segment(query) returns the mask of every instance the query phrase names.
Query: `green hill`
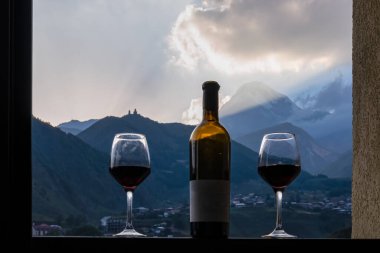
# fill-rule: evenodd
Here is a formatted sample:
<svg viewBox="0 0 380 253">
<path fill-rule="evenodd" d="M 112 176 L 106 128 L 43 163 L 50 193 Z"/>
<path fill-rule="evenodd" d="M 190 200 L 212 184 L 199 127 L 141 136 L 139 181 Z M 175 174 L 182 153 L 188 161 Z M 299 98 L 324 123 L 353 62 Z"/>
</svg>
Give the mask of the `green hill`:
<svg viewBox="0 0 380 253">
<path fill-rule="evenodd" d="M 352 178 L 352 156 L 353 158 L 352 150 L 348 150 L 338 157 L 337 160 L 327 166 L 323 169 L 321 173 L 328 176 L 328 177 L 335 178 Z"/>
<path fill-rule="evenodd" d="M 298 144 L 301 157 L 301 161 L 302 169 L 305 170 L 314 175 L 321 173 L 321 169 L 335 160 L 336 154 L 320 146 L 305 130 L 290 123 L 283 123 L 266 128 L 256 131 L 241 137 L 236 140 L 245 145 L 255 151 L 259 151 L 261 141 L 264 135 L 269 133 L 282 132 L 287 132 L 294 133 L 297 139 Z"/>
<path fill-rule="evenodd" d="M 109 154 L 114 134 L 121 132 L 136 132 L 145 134 L 148 140 L 152 162 L 152 171 L 150 175 L 135 191 L 134 207 L 143 206 L 151 208 L 170 207 L 179 204 L 188 204 L 189 157 L 188 144 L 189 137 L 194 127 L 176 123 L 160 123 L 138 115 L 128 115 L 120 118 L 114 117 L 107 117 L 100 120 L 77 136 L 66 134 L 57 128 L 33 118 L 32 126 L 33 206 L 33 220 L 53 220 L 60 216 L 66 217 L 70 215 L 83 216 L 95 225 L 101 217 L 116 214 L 124 214 L 125 208 L 125 199 L 124 192 L 108 172 Z M 257 153 L 236 142 L 232 142 L 231 173 L 231 184 L 232 194 L 241 193 L 273 194 L 271 189 L 257 174 Z M 303 170 L 301 174 L 289 188 L 289 197 L 292 191 L 321 191 L 331 195 L 348 194 L 351 190 L 351 181 L 342 179 L 330 179 L 325 176 L 312 176 Z"/>
<path fill-rule="evenodd" d="M 90 220 L 95 220 L 103 215 L 107 215 L 123 208 L 124 204 L 120 190 L 109 175 L 108 168 L 108 156 L 105 154 L 96 150 L 71 134 L 66 134 L 57 128 L 33 118 L 32 123 L 32 208 L 33 220 L 52 220 L 59 216 L 78 215 L 86 216 Z"/>
<path fill-rule="evenodd" d="M 116 133 L 125 132 L 134 132 L 146 135 L 150 151 L 152 166 L 151 174 L 144 183 L 147 187 L 136 190 L 136 199 L 140 198 L 146 198 L 146 195 L 150 195 L 160 201 L 153 203 L 151 199 L 147 199 L 143 204 L 147 206 L 152 205 L 160 205 L 174 201 L 188 204 L 189 156 L 188 143 L 190 135 L 195 127 L 177 123 L 160 123 L 137 114 L 131 114 L 120 118 L 114 117 L 107 117 L 100 120 L 90 127 L 79 134 L 78 137 L 96 149 L 103 152 L 110 152 L 113 138 Z M 233 141 L 231 145 L 232 146 L 231 165 L 231 178 L 232 190 L 236 192 L 240 188 L 245 188 L 243 184 L 258 179 L 257 168 L 257 153 L 249 149 L 238 143 Z"/>
</svg>

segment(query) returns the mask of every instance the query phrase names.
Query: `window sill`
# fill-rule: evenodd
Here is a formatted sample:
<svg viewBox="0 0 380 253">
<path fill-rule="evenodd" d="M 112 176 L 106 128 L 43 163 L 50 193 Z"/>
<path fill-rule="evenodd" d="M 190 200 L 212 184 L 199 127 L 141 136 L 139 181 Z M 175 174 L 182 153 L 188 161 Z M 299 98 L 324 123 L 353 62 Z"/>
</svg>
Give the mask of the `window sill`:
<svg viewBox="0 0 380 253">
<path fill-rule="evenodd" d="M 348 241 L 356 241 L 349 239 L 326 239 L 310 239 L 276 240 L 272 240 L 257 238 L 231 238 L 223 240 L 212 239 L 200 240 L 193 239 L 189 237 L 161 238 L 154 238 L 150 237 L 140 238 L 127 238 L 105 237 L 87 237 L 83 236 L 77 237 L 54 237 L 40 236 L 31 238 L 31 247 L 34 249 L 51 249 L 55 248 L 62 249 L 80 248 L 95 249 L 106 249 L 117 248 L 142 250 L 147 249 L 156 249 L 158 252 L 162 250 L 167 251 L 171 249 L 175 250 L 184 249 L 190 250 L 206 245 L 207 249 L 220 249 L 244 247 L 260 246 L 265 247 L 265 250 L 276 249 L 279 247 L 295 243 L 297 244 L 301 241 L 305 242 L 310 242 L 317 247 L 321 244 L 321 250 L 324 243 L 319 243 L 324 241 L 341 243 L 345 243 Z M 177 248 L 176 246 L 181 246 L 181 248 Z"/>
</svg>

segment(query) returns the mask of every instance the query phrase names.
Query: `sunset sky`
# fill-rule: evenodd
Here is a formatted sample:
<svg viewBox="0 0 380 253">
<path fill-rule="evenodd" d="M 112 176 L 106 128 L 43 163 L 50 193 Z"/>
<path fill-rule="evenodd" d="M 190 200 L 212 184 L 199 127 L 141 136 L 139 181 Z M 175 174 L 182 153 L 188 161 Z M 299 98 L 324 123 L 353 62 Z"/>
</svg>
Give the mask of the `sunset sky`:
<svg viewBox="0 0 380 253">
<path fill-rule="evenodd" d="M 207 80 L 216 80 L 222 85 L 221 98 L 228 98 L 245 82 L 260 81 L 291 97 L 303 91 L 320 87 L 332 81 L 338 76 L 343 76 L 344 83 L 351 84 L 352 12 L 352 0 L 227 0 L 223 1 L 161 0 L 34 0 L 33 7 L 33 114 L 38 117 L 55 125 L 72 119 L 85 120 L 92 118 L 100 118 L 110 115 L 121 116 L 136 108 L 143 115 L 161 122 L 186 122 L 183 113 L 202 95 L 201 84 Z"/>
</svg>

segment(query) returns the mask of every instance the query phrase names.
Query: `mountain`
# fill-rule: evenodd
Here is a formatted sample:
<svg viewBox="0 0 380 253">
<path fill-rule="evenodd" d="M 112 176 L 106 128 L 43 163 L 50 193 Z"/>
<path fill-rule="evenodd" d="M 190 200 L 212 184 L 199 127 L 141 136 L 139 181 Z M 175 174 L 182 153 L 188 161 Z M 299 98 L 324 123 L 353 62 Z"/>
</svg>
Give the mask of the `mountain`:
<svg viewBox="0 0 380 253">
<path fill-rule="evenodd" d="M 32 207 L 33 219 L 44 219 L 48 218 L 53 219 L 62 214 L 69 215 L 84 215 L 92 221 L 96 220 L 100 217 L 124 209 L 124 200 L 122 193 L 109 174 L 108 169 L 108 155 L 96 150 L 78 138 L 71 134 L 67 134 L 56 128 L 33 117 L 32 124 L 32 192 L 33 196 Z"/>
<path fill-rule="evenodd" d="M 333 82 L 328 84 L 324 87 L 316 94 L 303 93 L 294 99 L 298 104 L 294 103 L 290 98 L 274 90 L 263 83 L 257 82 L 246 83 L 240 87 L 226 104 L 224 104 L 220 111 L 221 121 L 230 133 L 233 140 L 253 132 L 286 122 L 289 122 L 307 131 L 323 147 L 328 148 L 336 153 L 341 153 L 348 149 L 352 149 L 352 108 L 350 91 L 351 86 L 342 85 L 342 80 L 338 79 Z"/>
<path fill-rule="evenodd" d="M 317 174 L 321 173 L 322 168 L 326 167 L 329 163 L 336 159 L 336 154 L 320 146 L 307 132 L 300 128 L 290 123 L 283 123 L 271 127 L 259 130 L 243 136 L 237 138 L 237 141 L 245 145 L 258 153 L 260 147 L 261 141 L 264 135 L 269 133 L 278 132 L 287 132 L 294 133 L 298 144 L 301 157 L 301 161 L 302 169 L 307 171 L 312 174 Z"/>
<path fill-rule="evenodd" d="M 100 120 L 77 136 L 96 149 L 102 152 L 110 152 L 114 134 L 122 132 L 134 132 L 144 134 L 147 138 L 152 164 L 151 174 L 146 181 L 146 193 L 137 189 L 136 194 L 145 195 L 152 195 L 152 198 L 162 199 L 162 196 L 171 196 L 171 198 L 165 198 L 175 201 L 187 202 L 188 194 L 188 180 L 189 169 L 188 160 L 189 152 L 188 148 L 190 135 L 195 126 L 184 125 L 179 123 L 160 123 L 137 114 L 131 114 L 120 118 L 116 117 L 107 117 Z M 238 189 L 238 186 L 241 182 L 259 178 L 256 172 L 257 162 L 257 153 L 234 141 L 231 144 L 232 148 L 231 171 L 232 189 Z M 148 203 L 143 204 L 148 205 Z"/>
<path fill-rule="evenodd" d="M 157 204 L 169 203 L 179 201 L 186 204 L 188 200 L 188 141 L 194 126 L 185 125 L 178 123 L 160 123 L 137 114 L 131 114 L 120 118 L 116 117 L 107 117 L 100 120 L 77 136 L 99 151 L 110 153 L 113 138 L 116 133 L 125 132 L 133 132 L 145 134 L 148 142 L 152 163 L 152 171 L 150 175 L 142 185 L 146 184 L 145 190 L 139 189 L 135 192 L 142 195 L 149 194 L 151 199 L 155 199 L 162 200 L 162 196 L 170 196 Z M 235 141 L 231 141 L 231 185 L 232 193 L 261 192 L 271 192 L 270 187 L 268 187 L 258 175 L 257 170 L 257 152 Z M 282 125 L 283 129 L 295 132 L 303 140 L 300 145 L 308 147 L 307 152 L 312 154 L 300 154 L 305 157 L 306 169 L 311 163 L 316 170 L 326 165 L 325 161 L 330 161 L 334 159 L 335 155 L 319 146 L 305 131 L 287 123 Z M 335 184 L 340 187 L 340 183 L 332 183 L 332 180 L 324 177 L 313 177 L 304 169 L 299 177 L 294 184 L 295 189 L 311 189 L 315 188 L 329 190 Z M 350 189 L 349 183 L 343 182 L 344 190 Z M 149 201 L 142 203 L 149 206 Z M 260 141 L 262 136 L 260 131 Z M 307 185 L 310 184 L 311 188 Z"/>
<path fill-rule="evenodd" d="M 316 140 L 323 146 L 330 150 L 332 150 L 337 153 L 342 154 L 347 150 L 350 150 L 352 153 L 352 126 L 349 124 L 347 124 L 346 127 L 337 128 L 333 130 L 333 129 L 324 134 L 320 132 L 320 136 L 317 135 Z M 323 128 L 323 125 L 318 125 L 322 128 Z M 324 123 L 327 124 L 328 122 Z M 334 123 L 329 122 L 332 124 Z"/>
<path fill-rule="evenodd" d="M 325 147 L 340 153 L 352 148 L 352 80 L 346 80 L 341 73 L 323 86 L 319 85 L 317 90 L 316 87 L 311 87 L 300 93 L 292 99 L 304 110 L 329 112 L 321 120 L 293 122 L 304 129 L 321 143 Z"/>
<path fill-rule="evenodd" d="M 323 146 L 330 149 L 337 153 L 341 154 L 350 148 L 352 151 L 352 107 L 353 106 L 349 105 L 338 108 L 328 115 L 321 120 L 311 121 L 299 121 L 291 122 L 304 129 L 309 133 Z"/>
<path fill-rule="evenodd" d="M 152 170 L 150 176 L 135 190 L 134 207 L 143 206 L 151 208 L 172 207 L 178 204 L 188 204 L 189 192 L 189 162 L 188 139 L 194 127 L 177 123 L 160 123 L 137 114 L 133 114 L 122 117 L 106 117 L 99 120 L 77 136 L 65 133 L 59 129 L 34 118 L 32 124 L 32 191 L 33 201 L 32 212 L 33 220 L 53 220 L 60 216 L 78 215 L 85 217 L 94 224 L 103 216 L 125 213 L 125 198 L 123 190 L 110 175 L 108 171 L 110 150 L 114 134 L 122 132 L 136 132 L 146 134 L 150 150 Z M 271 189 L 257 174 L 257 153 L 232 140 L 231 171 L 231 189 L 232 195 L 239 193 L 273 194 Z M 350 180 L 332 179 L 322 176 L 313 176 L 303 170 L 290 188 L 296 191 L 304 190 L 309 191 L 314 191 L 346 193 L 350 191 L 351 185 Z"/>
<path fill-rule="evenodd" d="M 78 134 L 89 127 L 97 121 L 97 119 L 91 119 L 86 121 L 70 120 L 72 121 L 62 123 L 57 126 L 59 128 L 64 132 L 66 133 L 70 133 L 74 135 L 76 135 Z"/>
<path fill-rule="evenodd" d="M 122 118 L 112 117 L 103 118 L 82 133 L 79 137 L 65 133 L 59 129 L 34 118 L 32 124 L 32 141 L 33 215 L 33 219 L 41 220 L 54 219 L 59 216 L 81 215 L 86 217 L 93 222 L 103 216 L 124 213 L 125 201 L 122 189 L 112 178 L 108 172 L 109 154 L 115 133 L 130 131 L 143 133 L 147 136 L 152 162 L 152 173 L 139 187 L 135 193 L 134 206 L 142 206 L 153 208 L 172 206 L 181 203 L 188 204 L 188 143 L 189 137 L 194 127 L 176 123 L 162 124 L 149 119 L 137 114 L 138 115 L 128 115 Z M 238 190 L 242 182 L 259 178 L 256 171 L 257 163 L 257 154 L 240 144 L 232 142 L 232 191 Z M 90 145 L 82 140 L 88 141 Z"/>
<path fill-rule="evenodd" d="M 230 132 L 232 137 L 235 138 L 248 134 L 254 131 L 287 121 L 292 118 L 298 117 L 302 117 L 304 113 L 301 109 L 286 96 L 274 90 L 265 84 L 258 82 L 251 82 L 241 86 L 231 98 L 221 109 L 220 114 L 222 122 Z"/>
<path fill-rule="evenodd" d="M 338 157 L 334 162 L 330 164 L 325 168 L 323 169 L 321 173 L 331 178 L 352 178 L 352 159 L 353 157 L 352 150 L 348 150 Z"/>
</svg>

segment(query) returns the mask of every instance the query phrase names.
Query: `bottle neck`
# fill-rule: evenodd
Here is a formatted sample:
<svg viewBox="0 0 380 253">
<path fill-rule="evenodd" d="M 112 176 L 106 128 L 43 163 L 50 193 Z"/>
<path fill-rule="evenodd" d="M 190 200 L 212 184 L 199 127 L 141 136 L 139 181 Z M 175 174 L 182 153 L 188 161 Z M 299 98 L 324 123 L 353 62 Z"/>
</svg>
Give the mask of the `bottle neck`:
<svg viewBox="0 0 380 253">
<path fill-rule="evenodd" d="M 219 121 L 218 112 L 219 111 L 215 111 L 203 109 L 203 121 L 214 121 L 218 122 Z"/>
<path fill-rule="evenodd" d="M 218 102 L 219 104 L 218 97 L 218 90 L 204 90 L 203 95 L 203 121 L 219 121 L 218 112 Z"/>
</svg>

